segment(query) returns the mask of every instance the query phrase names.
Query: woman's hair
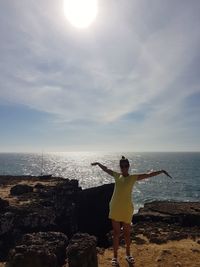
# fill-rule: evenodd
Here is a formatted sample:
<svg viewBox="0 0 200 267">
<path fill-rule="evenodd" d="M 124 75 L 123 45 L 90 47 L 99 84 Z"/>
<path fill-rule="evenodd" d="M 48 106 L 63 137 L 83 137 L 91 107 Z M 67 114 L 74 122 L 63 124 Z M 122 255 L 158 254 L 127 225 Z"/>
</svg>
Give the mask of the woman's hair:
<svg viewBox="0 0 200 267">
<path fill-rule="evenodd" d="M 119 164 L 120 162 L 120 166 L 125 163 L 126 165 L 127 163 L 129 167 L 130 165 L 129 160 L 123 156 L 122 155 L 122 159 L 121 157 Z"/>
</svg>

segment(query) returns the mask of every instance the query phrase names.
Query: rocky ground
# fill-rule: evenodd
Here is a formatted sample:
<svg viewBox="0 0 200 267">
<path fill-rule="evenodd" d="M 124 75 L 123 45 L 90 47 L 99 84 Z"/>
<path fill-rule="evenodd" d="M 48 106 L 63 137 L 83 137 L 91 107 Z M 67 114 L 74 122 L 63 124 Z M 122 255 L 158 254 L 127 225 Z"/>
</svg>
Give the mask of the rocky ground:
<svg viewBox="0 0 200 267">
<path fill-rule="evenodd" d="M 177 241 L 169 241 L 164 244 L 159 244 L 149 243 L 141 245 L 138 245 L 134 243 L 131 244 L 131 250 L 136 262 L 135 267 L 200 267 L 200 245 L 196 242 L 190 239 L 184 239 Z M 111 266 L 111 261 L 113 254 L 112 247 L 107 249 L 99 249 L 98 258 L 98 267 L 106 267 Z M 120 267 L 129 267 L 124 258 L 125 256 L 125 248 L 122 244 L 119 249 L 119 259 Z M 5 263 L 0 263 L 0 267 L 5 267 Z M 67 264 L 63 266 L 63 267 L 67 267 Z"/>
<path fill-rule="evenodd" d="M 23 177 L 0 176 L 0 267 L 5 266 L 4 262 L 9 259 L 13 262 L 9 267 L 15 266 L 16 258 L 15 254 L 22 258 L 17 258 L 17 262 L 22 259 L 27 262 L 29 262 L 30 257 L 37 259 L 36 262 L 40 261 L 40 255 L 43 254 L 43 267 L 51 267 L 50 263 L 59 267 L 63 266 L 68 267 L 65 263 L 65 247 L 69 247 L 70 239 L 77 232 L 86 232 L 97 237 L 98 241 L 97 247 L 98 255 L 98 267 L 104 267 L 111 266 L 112 250 L 112 239 L 111 224 L 107 218 L 108 208 L 108 203 L 113 191 L 113 184 L 106 185 L 94 188 L 83 190 L 78 186 L 78 181 L 52 177 Z M 131 250 L 136 260 L 135 267 L 200 267 L 200 203 L 192 203 L 159 201 L 145 204 L 133 218 Z M 128 266 L 124 259 L 125 253 L 123 234 L 121 234 L 119 254 L 120 267 Z M 39 267 L 32 261 L 29 265 L 20 263 L 20 267 L 27 266 Z M 90 242 L 90 238 L 85 235 L 86 247 Z M 92 249 L 94 258 L 94 241 L 92 238 Z M 91 214 L 91 210 L 96 210 L 96 215 Z"/>
<path fill-rule="evenodd" d="M 200 203 L 181 203 L 161 201 L 159 202 L 154 202 L 148 203 L 142 208 L 139 211 L 133 218 L 131 250 L 136 262 L 135 267 L 200 267 Z M 108 248 L 108 249 L 100 251 L 99 256 L 99 267 L 104 267 L 109 266 L 113 255 L 112 247 Z M 121 243 L 119 251 L 119 262 L 121 267 L 128 266 L 124 258 L 125 256 L 125 249 L 123 235 L 121 232 Z M 110 240 L 112 236 L 110 233 Z"/>
<path fill-rule="evenodd" d="M 200 244 L 195 241 L 191 239 L 183 239 L 178 241 L 169 241 L 163 244 L 157 244 L 148 242 L 144 244 L 138 245 L 132 242 L 131 249 L 132 253 L 135 258 L 135 267 L 200 267 Z M 105 250 L 99 257 L 99 267 L 104 267 L 111 266 L 111 261 L 113 254 L 112 248 Z M 124 246 L 120 246 L 119 253 L 119 259 L 120 267 L 129 267 L 124 258 L 125 256 L 125 250 Z"/>
</svg>

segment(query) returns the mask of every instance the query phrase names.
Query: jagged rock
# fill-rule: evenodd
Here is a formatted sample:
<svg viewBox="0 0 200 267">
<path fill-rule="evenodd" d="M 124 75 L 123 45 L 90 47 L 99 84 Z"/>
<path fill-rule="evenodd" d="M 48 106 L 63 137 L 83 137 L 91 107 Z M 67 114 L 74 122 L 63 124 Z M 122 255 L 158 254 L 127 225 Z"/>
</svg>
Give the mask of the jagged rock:
<svg viewBox="0 0 200 267">
<path fill-rule="evenodd" d="M 35 189 L 40 190 L 46 188 L 46 186 L 44 184 L 38 183 L 34 186 Z"/>
<path fill-rule="evenodd" d="M 109 202 L 113 193 L 114 184 L 108 184 L 83 190 L 78 186 L 78 181 L 74 180 L 64 179 L 52 177 L 47 184 L 45 179 L 41 181 L 44 185 L 40 184 L 34 187 L 34 193 L 31 186 L 31 190 L 28 194 L 18 195 L 16 202 L 16 198 L 11 199 L 11 203 L 16 203 L 8 206 L 6 202 L 0 202 L 0 208 L 2 204 L 2 211 L 0 210 L 0 259 L 6 261 L 9 249 L 15 246 L 24 234 L 33 232 L 46 231 L 57 231 L 62 232 L 70 238 L 77 232 L 86 232 L 97 237 L 98 246 L 108 247 L 110 245 L 107 233 L 112 229 L 111 223 L 108 218 L 109 208 Z M 179 202 L 158 201 L 145 204 L 144 208 L 140 209 L 139 213 L 133 216 L 133 229 L 132 238 L 137 243 L 144 242 L 136 237 L 143 234 L 145 240 L 158 243 L 163 243 L 169 240 L 178 240 L 184 238 L 191 238 L 195 239 L 200 236 L 199 230 L 200 222 L 200 203 L 188 202 Z M 6 177 L 0 182 L 3 186 L 7 183 L 12 184 L 21 183 L 27 180 L 22 179 L 30 179 L 35 182 L 40 182 L 37 177 Z M 20 187 L 25 185 L 19 184 Z"/>
<path fill-rule="evenodd" d="M 23 218 L 19 221 L 21 221 L 21 226 L 20 228 L 25 230 L 25 228 L 27 232 L 34 231 L 39 231 L 52 230 L 55 226 L 56 228 L 56 221 L 55 223 L 56 217 L 55 212 L 52 207 L 46 207 L 38 205 L 38 206 L 35 207 L 29 210 L 25 210 Z"/>
<path fill-rule="evenodd" d="M 6 266 L 9 267 L 60 267 L 64 264 L 66 256 L 66 248 L 68 243 L 68 239 L 63 233 L 55 232 L 37 232 L 39 233 L 28 234 L 24 235 L 21 244 L 16 246 L 13 250 L 10 251 L 9 260 Z"/>
<path fill-rule="evenodd" d="M 138 213 L 133 216 L 134 231 L 138 234 L 142 234 L 147 237 L 150 242 L 160 244 L 165 243 L 169 240 L 178 240 L 186 238 L 190 238 L 194 239 L 200 236 L 199 230 L 200 222 L 200 202 L 181 202 L 159 201 L 153 201 L 155 202 L 146 203 L 143 208 L 140 209 Z M 134 239 L 134 232 L 132 235 Z"/>
<path fill-rule="evenodd" d="M 77 230 L 77 214 L 76 209 L 77 205 L 76 203 L 77 193 L 82 189 L 76 185 L 78 185 L 78 181 L 64 179 L 59 181 L 57 185 L 53 186 L 46 186 L 38 192 L 33 192 L 22 196 L 18 196 L 19 200 L 23 200 L 24 204 L 19 205 L 18 207 L 10 206 L 5 210 L 8 212 L 0 214 L 0 260 L 6 260 L 9 249 L 17 243 L 23 234 L 42 231 L 60 231 L 71 237 Z"/>
<path fill-rule="evenodd" d="M 200 237 L 199 227 L 197 226 L 191 227 L 181 226 L 178 224 L 168 224 L 164 222 L 158 222 L 160 221 L 155 222 L 147 221 L 142 221 L 134 224 L 131 232 L 131 236 L 133 240 L 135 240 L 135 236 L 138 235 L 142 235 L 149 240 L 149 242 L 160 244 L 165 243 L 170 240 L 179 240 L 189 238 L 196 240 L 196 238 Z"/>
<path fill-rule="evenodd" d="M 7 212 L 3 214 L 2 214 L 0 218 L 0 237 L 3 234 L 7 233 L 12 230 L 15 224 L 15 219 L 16 215 L 12 212 Z"/>
<path fill-rule="evenodd" d="M 56 187 L 54 187 L 54 194 L 53 198 L 55 211 L 56 215 L 56 221 L 59 226 L 60 231 L 64 232 L 70 239 L 78 230 L 78 195 L 82 190 L 82 188 L 78 186 L 78 181 L 76 180 L 71 180 L 67 179 L 63 181 L 59 183 L 58 183 Z"/>
<path fill-rule="evenodd" d="M 5 200 L 4 201 L 1 197 L 0 199 L 0 212 L 4 211 L 6 207 L 7 208 L 9 206 L 9 202 Z"/>
<path fill-rule="evenodd" d="M 98 267 L 97 255 L 96 244 L 96 239 L 95 237 L 88 234 L 80 233 L 76 233 L 70 241 L 68 246 L 67 249 L 67 255 L 68 259 L 69 267 Z"/>
<path fill-rule="evenodd" d="M 147 243 L 146 240 L 143 239 L 137 236 L 133 239 L 134 241 L 137 245 L 142 245 L 146 243 Z"/>
<path fill-rule="evenodd" d="M 81 232 L 86 232 L 97 237 L 99 247 L 100 246 L 107 247 L 110 245 L 107 237 L 107 233 L 112 229 L 111 221 L 108 219 L 109 209 L 109 202 L 111 198 L 114 188 L 114 184 L 106 184 L 98 187 L 86 189 L 81 191 L 78 196 L 78 203 L 77 207 L 78 217 L 78 230 Z"/>
<path fill-rule="evenodd" d="M 152 201 L 154 202 L 147 203 L 143 206 L 145 207 L 139 210 L 138 214 L 134 215 L 133 219 L 133 223 L 135 223 L 143 221 L 150 221 L 155 222 L 160 221 L 171 224 L 174 223 L 178 223 L 182 226 L 200 226 L 200 203 L 198 202 L 182 202 L 160 201 Z"/>
<path fill-rule="evenodd" d="M 33 192 L 33 187 L 25 184 L 20 184 L 13 186 L 10 191 L 10 194 L 14 196 L 22 195 L 23 194 Z"/>
<path fill-rule="evenodd" d="M 16 218 L 16 214 L 12 212 L 8 211 L 3 214 L 0 215 L 0 261 L 2 260 L 6 260 L 8 253 L 10 249 L 14 244 L 14 240 L 15 240 L 19 237 L 18 232 L 18 231 L 15 227 Z"/>
<path fill-rule="evenodd" d="M 56 218 L 55 213 L 52 208 L 45 208 L 38 205 L 34 207 L 30 206 L 26 207 L 16 208 L 10 206 L 8 211 L 0 215 L 0 260 L 5 260 L 7 257 L 10 248 L 12 247 L 19 241 L 23 234 L 35 231 L 42 231 L 55 230 L 56 226 L 55 222 Z"/>
<path fill-rule="evenodd" d="M 39 194 L 39 198 L 43 201 L 52 201 L 52 205 L 56 213 L 56 217 L 62 217 L 61 220 L 67 217 L 67 221 L 69 221 L 69 217 L 73 217 L 72 211 L 72 209 L 75 214 L 75 204 L 77 204 L 77 195 L 82 189 L 78 186 L 78 182 L 77 180 L 73 180 L 65 179 L 57 184 L 56 186 L 49 186 L 44 188 Z M 57 219 L 59 220 L 61 219 L 59 218 Z"/>
<path fill-rule="evenodd" d="M 40 178 L 42 180 L 48 180 L 53 176 L 50 174 L 48 175 L 39 175 L 38 178 Z"/>
</svg>

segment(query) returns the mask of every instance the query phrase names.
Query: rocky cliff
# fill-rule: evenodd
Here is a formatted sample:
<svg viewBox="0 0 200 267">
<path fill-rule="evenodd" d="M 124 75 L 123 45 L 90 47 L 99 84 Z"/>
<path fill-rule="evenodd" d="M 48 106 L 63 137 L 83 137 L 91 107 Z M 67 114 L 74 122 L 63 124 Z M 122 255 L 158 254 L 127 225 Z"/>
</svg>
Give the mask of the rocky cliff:
<svg viewBox="0 0 200 267">
<path fill-rule="evenodd" d="M 113 184 L 108 184 L 93 188 L 83 190 L 79 186 L 77 180 L 70 180 L 61 178 L 49 177 L 45 178 L 39 177 L 0 177 L 0 260 L 7 260 L 10 249 L 16 247 L 20 244 L 20 247 L 15 248 L 20 250 L 23 245 L 23 240 L 27 240 L 24 236 L 31 233 L 35 234 L 41 232 L 62 233 L 60 234 L 49 234 L 52 236 L 61 237 L 66 240 L 70 240 L 73 235 L 78 232 L 84 232 L 96 236 L 98 245 L 105 247 L 110 246 L 112 242 L 111 224 L 108 218 L 109 201 L 113 191 Z M 199 228 L 200 226 L 200 203 L 183 202 L 181 203 L 163 201 L 159 202 L 146 203 L 144 207 L 139 210 L 138 214 L 133 216 L 133 227 L 132 238 L 137 244 L 145 243 L 147 237 L 150 242 L 159 243 L 163 243 L 169 240 L 176 240 L 187 237 L 195 238 L 200 236 Z M 68 241 L 66 241 L 63 246 L 67 246 Z M 44 234 L 39 234 L 44 237 Z"/>
</svg>

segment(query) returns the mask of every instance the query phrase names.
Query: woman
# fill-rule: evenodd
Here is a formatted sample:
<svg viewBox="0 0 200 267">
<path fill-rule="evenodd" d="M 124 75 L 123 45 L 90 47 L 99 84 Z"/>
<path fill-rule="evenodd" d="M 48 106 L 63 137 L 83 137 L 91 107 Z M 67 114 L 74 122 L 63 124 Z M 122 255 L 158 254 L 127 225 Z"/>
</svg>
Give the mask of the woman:
<svg viewBox="0 0 200 267">
<path fill-rule="evenodd" d="M 110 175 L 114 177 L 115 181 L 115 185 L 113 194 L 111 200 L 109 204 L 110 211 L 109 212 L 109 217 L 112 221 L 113 233 L 113 242 L 114 256 L 112 260 L 112 266 L 118 266 L 119 264 L 117 259 L 117 255 L 119 244 L 119 240 L 121 225 L 122 222 L 124 236 L 126 245 L 126 260 L 129 264 L 134 265 L 134 259 L 130 252 L 130 245 L 131 241 L 130 236 L 131 225 L 132 217 L 134 209 L 131 198 L 131 194 L 133 186 L 137 180 L 141 180 L 164 173 L 171 178 L 172 178 L 165 170 L 155 171 L 151 171 L 147 173 L 129 175 L 129 169 L 130 165 L 128 159 L 122 156 L 119 163 L 120 165 L 121 173 L 116 172 L 110 169 L 98 162 L 91 163 L 92 166 L 98 165 L 101 169 Z"/>
</svg>

